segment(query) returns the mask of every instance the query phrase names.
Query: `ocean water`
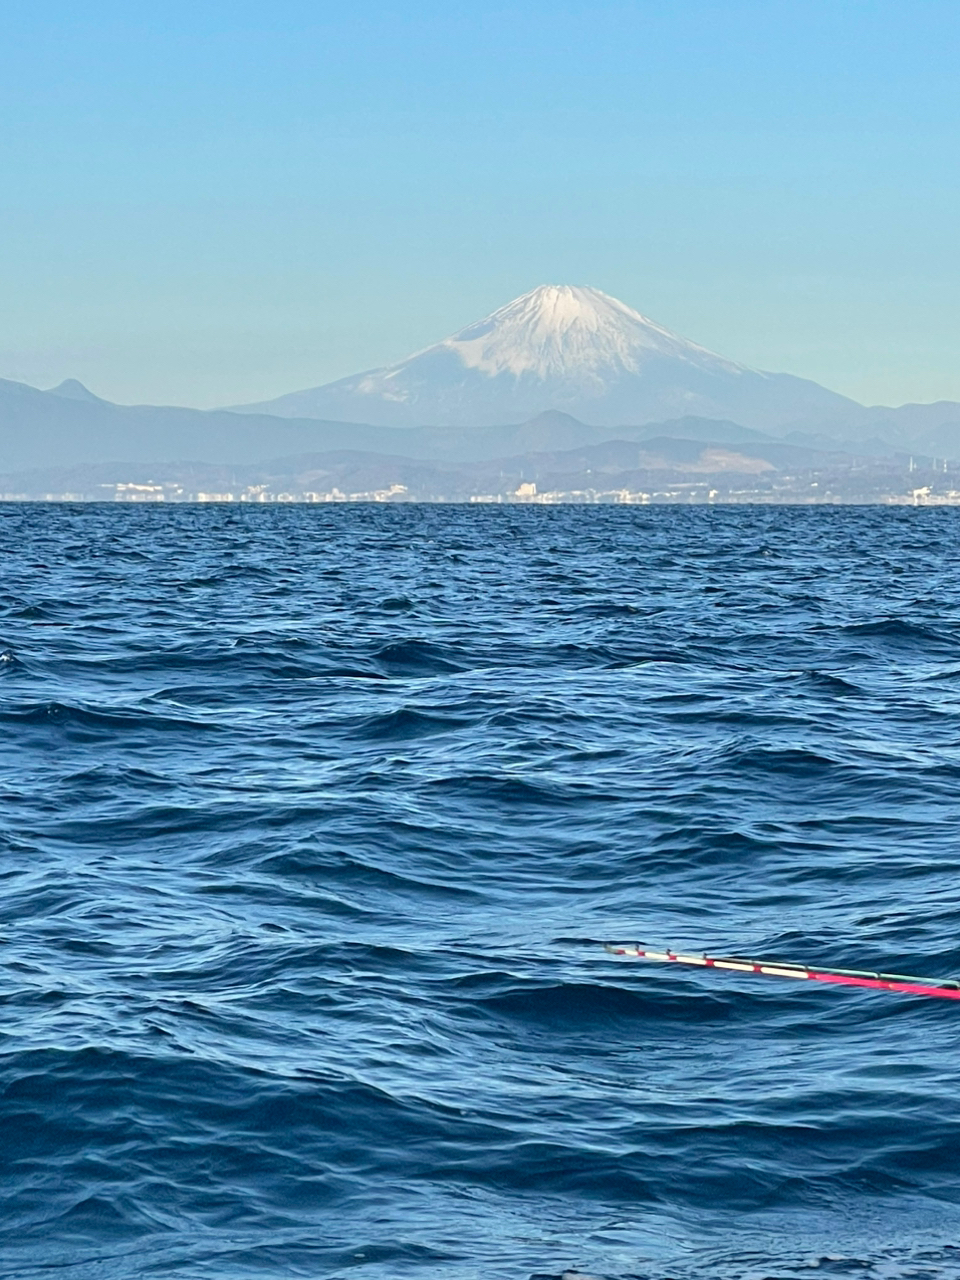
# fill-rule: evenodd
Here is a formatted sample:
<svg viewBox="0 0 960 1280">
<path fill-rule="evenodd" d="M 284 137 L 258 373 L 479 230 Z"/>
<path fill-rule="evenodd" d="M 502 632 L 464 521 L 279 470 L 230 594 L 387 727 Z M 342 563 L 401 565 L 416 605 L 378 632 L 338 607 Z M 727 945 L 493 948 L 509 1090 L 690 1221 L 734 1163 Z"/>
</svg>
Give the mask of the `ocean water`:
<svg viewBox="0 0 960 1280">
<path fill-rule="evenodd" d="M 0 508 L 0 913 L 0 1276 L 108 1280 L 138 1277 L 546 1280 L 566 1274 L 626 1278 L 960 1277 L 960 1004 L 622 961 L 602 951 L 605 938 L 948 977 L 960 968 L 960 512 L 885 508 L 164 507 L 10 505 Z"/>
</svg>

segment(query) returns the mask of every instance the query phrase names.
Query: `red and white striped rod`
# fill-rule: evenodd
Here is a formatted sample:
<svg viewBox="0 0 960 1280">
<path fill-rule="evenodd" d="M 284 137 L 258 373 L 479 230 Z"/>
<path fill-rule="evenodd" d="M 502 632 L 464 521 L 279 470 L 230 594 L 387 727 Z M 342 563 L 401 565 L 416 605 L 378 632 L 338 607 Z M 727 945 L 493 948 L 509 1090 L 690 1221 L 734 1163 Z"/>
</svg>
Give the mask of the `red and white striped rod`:
<svg viewBox="0 0 960 1280">
<path fill-rule="evenodd" d="M 719 957 L 650 949 L 638 944 L 607 944 L 604 948 L 610 953 L 624 958 L 673 963 L 777 977 L 815 981 L 831 984 L 861 987 L 952 999 L 960 999 L 960 981 L 951 979 L 941 980 L 872 972 L 835 969 L 822 969 L 794 963 L 752 960 L 735 957 Z"/>
</svg>

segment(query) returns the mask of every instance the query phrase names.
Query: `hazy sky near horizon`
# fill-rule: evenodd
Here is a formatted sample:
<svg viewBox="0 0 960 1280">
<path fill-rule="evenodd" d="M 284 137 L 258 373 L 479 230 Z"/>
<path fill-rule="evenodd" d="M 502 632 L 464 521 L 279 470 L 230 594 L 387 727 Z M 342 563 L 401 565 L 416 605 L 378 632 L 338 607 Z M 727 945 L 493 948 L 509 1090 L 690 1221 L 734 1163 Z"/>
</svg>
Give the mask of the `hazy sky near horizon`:
<svg viewBox="0 0 960 1280">
<path fill-rule="evenodd" d="M 960 7 L 955 0 L 682 0 L 518 4 L 250 2 L 70 3 L 6 0 L 0 54 L 0 375 L 46 387 L 72 375 L 108 399 L 210 405 L 258 400 L 389 362 L 442 337 L 540 283 L 593 284 L 701 344 L 752 366 L 804 375 L 869 403 L 960 397 Z"/>
</svg>

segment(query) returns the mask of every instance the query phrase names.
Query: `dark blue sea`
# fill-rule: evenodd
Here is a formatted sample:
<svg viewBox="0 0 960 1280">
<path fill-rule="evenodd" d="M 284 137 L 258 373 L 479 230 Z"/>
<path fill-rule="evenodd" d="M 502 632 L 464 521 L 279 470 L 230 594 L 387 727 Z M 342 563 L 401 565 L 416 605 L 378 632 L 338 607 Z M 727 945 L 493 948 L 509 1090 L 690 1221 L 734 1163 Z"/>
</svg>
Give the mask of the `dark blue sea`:
<svg viewBox="0 0 960 1280">
<path fill-rule="evenodd" d="M 960 1003 L 613 959 L 600 944 L 608 939 L 944 977 L 960 972 L 960 510 L 875 508 L 9 505 L 0 508 L 0 1277 L 76 1279 L 556 1280 L 565 1273 L 630 1280 L 960 1277 Z"/>
</svg>

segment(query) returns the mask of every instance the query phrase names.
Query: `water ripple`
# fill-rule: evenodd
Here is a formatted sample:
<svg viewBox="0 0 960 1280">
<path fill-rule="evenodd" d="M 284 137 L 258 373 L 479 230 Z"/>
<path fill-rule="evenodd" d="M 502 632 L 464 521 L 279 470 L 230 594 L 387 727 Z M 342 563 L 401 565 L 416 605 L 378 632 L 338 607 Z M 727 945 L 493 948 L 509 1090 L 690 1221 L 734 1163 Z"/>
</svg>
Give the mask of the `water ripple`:
<svg viewBox="0 0 960 1280">
<path fill-rule="evenodd" d="M 960 1151 L 956 1006 L 948 1003 L 613 961 L 599 943 L 614 938 L 945 976 L 960 972 L 960 665 L 960 519 L 951 509 L 290 507 L 0 506 L 0 880 L 1 1275 L 82 1279 L 438 1276 L 455 1280 L 715 1280 L 810 1276 L 960 1280 Z"/>
</svg>

